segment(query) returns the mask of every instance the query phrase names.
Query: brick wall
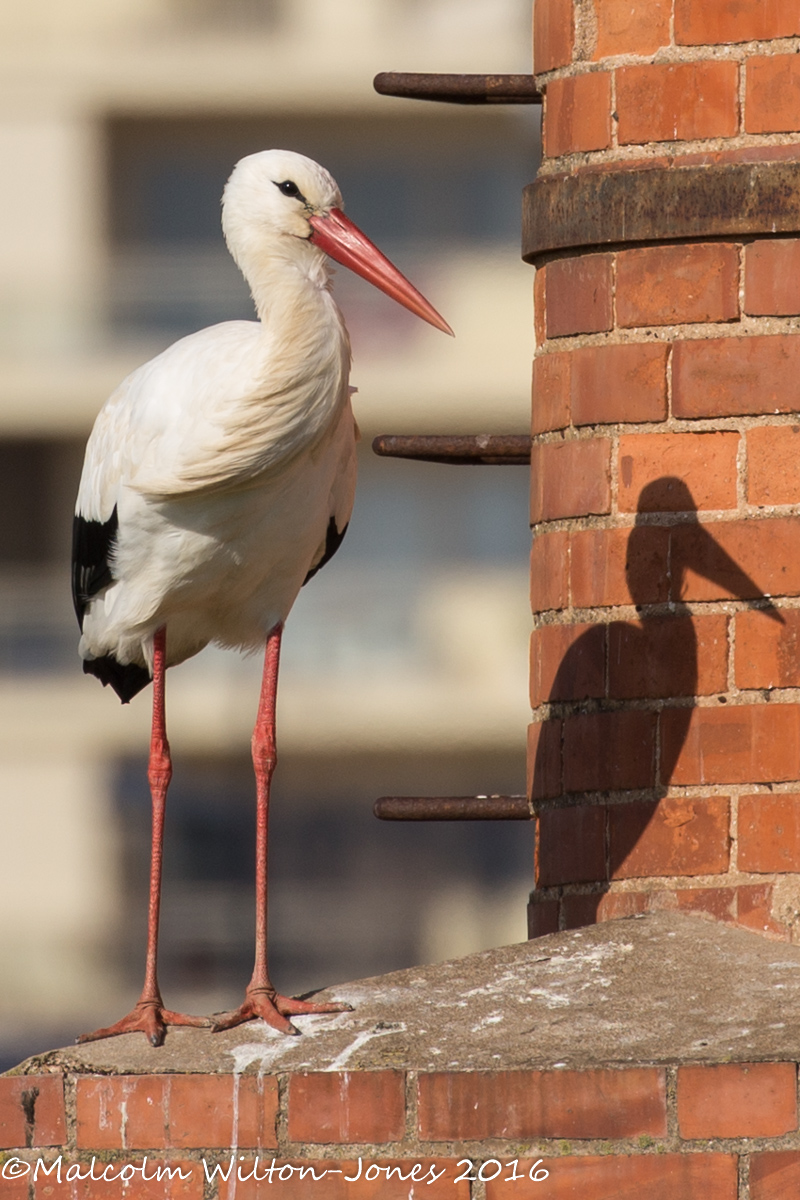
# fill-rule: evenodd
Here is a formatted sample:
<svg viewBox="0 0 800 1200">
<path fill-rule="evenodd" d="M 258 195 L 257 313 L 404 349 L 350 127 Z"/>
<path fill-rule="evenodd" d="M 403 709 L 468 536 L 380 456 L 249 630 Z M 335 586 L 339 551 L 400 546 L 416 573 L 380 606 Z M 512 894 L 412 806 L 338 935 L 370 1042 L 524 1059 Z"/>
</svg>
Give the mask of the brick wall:
<svg viewBox="0 0 800 1200">
<path fill-rule="evenodd" d="M 532 592 L 530 787 L 537 814 L 536 885 L 529 910 L 531 935 L 663 907 L 703 913 L 778 938 L 795 938 L 800 923 L 800 237 L 730 236 L 672 243 L 660 236 L 657 244 L 597 246 L 542 256 L 535 277 L 536 354 L 533 377 Z M 800 6 L 746 0 L 535 0 L 534 66 L 545 95 L 543 176 L 569 174 L 579 180 L 601 172 L 800 159 Z"/>
<path fill-rule="evenodd" d="M 661 1067 L 418 1073 L 399 1070 L 231 1076 L 212 1074 L 90 1075 L 59 1072 L 0 1078 L 0 1197 L 10 1200 L 264 1200 L 268 1195 L 290 1200 L 406 1200 L 411 1194 L 438 1200 L 499 1200 L 503 1197 L 587 1198 L 646 1193 L 655 1200 L 738 1200 L 780 1200 L 800 1190 L 796 1064 L 778 1061 Z"/>
</svg>

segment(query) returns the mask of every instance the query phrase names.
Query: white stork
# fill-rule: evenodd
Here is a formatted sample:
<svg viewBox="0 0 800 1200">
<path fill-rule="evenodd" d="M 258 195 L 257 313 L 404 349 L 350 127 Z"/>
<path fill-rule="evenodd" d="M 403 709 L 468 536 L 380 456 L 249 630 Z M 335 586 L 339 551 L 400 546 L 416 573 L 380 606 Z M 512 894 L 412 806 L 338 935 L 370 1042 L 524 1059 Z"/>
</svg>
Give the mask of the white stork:
<svg viewBox="0 0 800 1200">
<path fill-rule="evenodd" d="M 432 307 L 341 211 L 341 196 L 330 174 L 310 159 L 292 152 L 272 150 L 245 157 L 236 165 L 223 195 L 222 226 L 229 250 L 250 286 L 259 320 L 226 322 L 185 337 L 131 374 L 103 406 L 89 440 L 76 508 L 73 549 L 73 592 L 82 634 L 79 650 L 85 672 L 95 675 L 126 703 L 153 679 L 153 719 L 148 773 L 153 811 L 147 960 L 144 987 L 135 1009 L 115 1024 L 79 1038 L 85 1041 L 138 1030 L 159 1046 L 169 1025 L 210 1025 L 219 1031 L 259 1016 L 280 1031 L 294 1033 L 289 1015 L 342 1010 L 348 1006 L 315 1004 L 277 994 L 267 967 L 267 823 L 270 783 L 275 765 L 275 703 L 282 626 L 302 585 L 334 554 L 344 536 L 354 500 L 356 428 L 350 404 L 348 334 L 331 292 L 327 253 L 441 330 L 453 333 Z M 241 1007 L 215 1020 L 165 1010 L 157 979 L 157 952 L 165 798 L 172 771 L 164 711 L 164 672 L 211 643 L 250 651 L 266 642 L 263 681 L 252 745 L 257 791 L 255 967 Z"/>
</svg>

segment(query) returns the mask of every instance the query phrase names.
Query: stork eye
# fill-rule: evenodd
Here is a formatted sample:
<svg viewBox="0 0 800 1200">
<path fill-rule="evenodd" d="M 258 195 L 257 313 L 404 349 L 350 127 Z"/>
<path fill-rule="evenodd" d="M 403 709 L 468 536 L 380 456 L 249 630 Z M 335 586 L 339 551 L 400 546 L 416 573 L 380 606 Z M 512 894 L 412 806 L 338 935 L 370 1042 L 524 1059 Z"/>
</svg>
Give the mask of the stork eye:
<svg viewBox="0 0 800 1200">
<path fill-rule="evenodd" d="M 283 194 L 290 197 L 295 197 L 300 199 L 304 199 L 297 185 L 292 180 L 286 180 L 275 184 Z"/>
</svg>

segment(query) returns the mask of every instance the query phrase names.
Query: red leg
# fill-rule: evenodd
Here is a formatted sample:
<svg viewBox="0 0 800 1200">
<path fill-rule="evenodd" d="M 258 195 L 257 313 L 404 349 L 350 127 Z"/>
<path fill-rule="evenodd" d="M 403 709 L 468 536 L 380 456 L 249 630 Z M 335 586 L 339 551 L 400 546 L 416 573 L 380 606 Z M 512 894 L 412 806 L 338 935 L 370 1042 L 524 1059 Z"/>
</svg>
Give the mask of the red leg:
<svg viewBox="0 0 800 1200">
<path fill-rule="evenodd" d="M 157 957 L 163 853 L 163 837 L 166 796 L 172 773 L 170 750 L 166 732 L 165 707 L 165 664 L 166 630 L 162 626 L 154 636 L 153 707 L 152 728 L 148 772 L 152 804 L 152 832 L 148 932 L 145 980 L 139 1001 L 131 1012 L 113 1025 L 78 1037 L 79 1044 L 134 1031 L 143 1031 L 153 1046 L 160 1046 L 164 1041 L 167 1025 L 209 1026 L 208 1019 L 173 1012 L 164 1008 L 157 979 Z"/>
<path fill-rule="evenodd" d="M 270 786 L 276 763 L 275 717 L 280 649 L 283 626 L 279 623 L 267 636 L 261 693 L 252 742 L 252 753 L 256 782 L 257 804 L 256 843 L 256 937 L 254 972 L 245 993 L 245 1000 L 239 1008 L 220 1016 L 214 1023 L 214 1032 L 228 1029 L 258 1017 L 283 1033 L 299 1033 L 288 1019 L 289 1015 L 349 1011 L 351 1006 L 343 1004 L 319 1005 L 278 994 L 269 979 L 267 963 L 267 910 L 268 898 L 267 875 L 268 840 L 268 817 Z"/>
</svg>

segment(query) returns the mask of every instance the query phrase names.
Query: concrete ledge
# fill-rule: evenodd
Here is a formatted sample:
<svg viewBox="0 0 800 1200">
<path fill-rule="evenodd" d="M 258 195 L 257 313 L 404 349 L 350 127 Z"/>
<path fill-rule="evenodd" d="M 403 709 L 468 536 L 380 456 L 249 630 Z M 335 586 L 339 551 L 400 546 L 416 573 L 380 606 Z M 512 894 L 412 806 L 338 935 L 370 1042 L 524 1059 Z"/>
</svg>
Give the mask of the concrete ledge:
<svg viewBox="0 0 800 1200">
<path fill-rule="evenodd" d="M 800 1194 L 800 1150 L 796 1063 L 800 1041 L 800 951 L 749 933 L 671 912 L 569 931 L 458 960 L 336 987 L 323 994 L 351 1000 L 355 1013 L 302 1018 L 303 1035 L 287 1039 L 255 1023 L 217 1036 L 200 1030 L 173 1030 L 160 1050 L 137 1034 L 36 1056 L 0 1079 L 0 1196 L 20 1200 L 257 1200 L 306 1196 L 327 1200 L 401 1200 L 423 1194 L 435 1200 L 498 1200 L 502 1197 L 596 1200 L 646 1194 L 654 1200 L 778 1200 Z"/>
<path fill-rule="evenodd" d="M 573 1068 L 636 1063 L 722 1062 L 733 1059 L 794 1061 L 800 1052 L 800 949 L 696 917 L 663 912 L 555 934 L 436 965 L 411 969 L 331 988 L 319 996 L 352 1002 L 354 1013 L 298 1018 L 302 1036 L 288 1039 L 255 1022 L 218 1035 L 201 1030 L 172 1029 L 163 1048 L 152 1049 L 141 1035 L 133 1034 L 36 1056 L 16 1070 L 23 1073 L 57 1070 L 79 1073 L 230 1072 L 235 1068 L 268 1071 L 378 1070 L 389 1067 L 415 1071 L 544 1068 L 563 1064 Z"/>
</svg>

